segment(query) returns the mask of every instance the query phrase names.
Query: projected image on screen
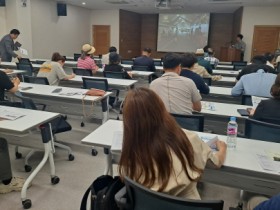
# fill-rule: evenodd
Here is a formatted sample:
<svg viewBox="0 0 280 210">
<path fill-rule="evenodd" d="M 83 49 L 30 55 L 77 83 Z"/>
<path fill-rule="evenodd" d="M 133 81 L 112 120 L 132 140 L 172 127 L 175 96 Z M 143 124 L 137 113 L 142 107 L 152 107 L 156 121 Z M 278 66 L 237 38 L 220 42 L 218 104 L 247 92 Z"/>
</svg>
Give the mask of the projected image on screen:
<svg viewBox="0 0 280 210">
<path fill-rule="evenodd" d="M 157 45 L 157 51 L 168 52 L 192 52 L 199 48 L 203 48 L 207 44 L 209 27 L 209 20 L 210 14 L 159 14 L 158 36 Z"/>
</svg>

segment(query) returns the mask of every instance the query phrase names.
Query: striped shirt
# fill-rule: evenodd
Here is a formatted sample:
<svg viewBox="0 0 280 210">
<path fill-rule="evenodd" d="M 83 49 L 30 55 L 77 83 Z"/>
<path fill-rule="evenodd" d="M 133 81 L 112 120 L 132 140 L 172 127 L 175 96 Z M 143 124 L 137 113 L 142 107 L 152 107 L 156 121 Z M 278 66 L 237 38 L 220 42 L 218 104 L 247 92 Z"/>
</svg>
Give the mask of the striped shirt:
<svg viewBox="0 0 280 210">
<path fill-rule="evenodd" d="M 95 62 L 90 56 L 86 56 L 84 60 L 80 58 L 78 58 L 77 66 L 78 68 L 89 69 L 95 70 L 97 66 L 96 66 Z"/>
</svg>

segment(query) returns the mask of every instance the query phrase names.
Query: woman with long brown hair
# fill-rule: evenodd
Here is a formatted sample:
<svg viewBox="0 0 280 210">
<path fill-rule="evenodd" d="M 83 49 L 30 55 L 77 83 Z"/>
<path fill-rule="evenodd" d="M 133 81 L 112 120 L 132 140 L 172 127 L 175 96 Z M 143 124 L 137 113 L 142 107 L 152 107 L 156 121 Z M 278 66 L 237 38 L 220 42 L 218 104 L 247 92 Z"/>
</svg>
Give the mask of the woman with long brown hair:
<svg viewBox="0 0 280 210">
<path fill-rule="evenodd" d="M 172 116 L 167 111 L 162 101 L 156 93 L 151 90 L 144 88 L 140 88 L 129 91 L 124 103 L 123 114 L 124 132 L 122 153 L 119 165 L 119 172 L 122 177 L 127 176 L 139 183 L 153 190 L 191 199 L 200 199 L 196 186 L 196 184 L 202 173 L 208 161 L 213 163 L 217 167 L 221 167 L 225 159 L 226 147 L 225 142 L 217 141 L 216 145 L 219 152 L 213 153 L 210 147 L 206 144 L 193 132 L 181 129 Z"/>
</svg>

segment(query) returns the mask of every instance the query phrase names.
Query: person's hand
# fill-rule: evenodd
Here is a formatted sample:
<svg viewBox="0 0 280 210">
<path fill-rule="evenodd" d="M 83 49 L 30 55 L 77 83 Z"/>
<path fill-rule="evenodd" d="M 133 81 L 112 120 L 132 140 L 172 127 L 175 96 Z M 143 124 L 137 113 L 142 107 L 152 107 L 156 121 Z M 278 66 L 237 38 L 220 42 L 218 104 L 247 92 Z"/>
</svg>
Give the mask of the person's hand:
<svg viewBox="0 0 280 210">
<path fill-rule="evenodd" d="M 71 76 L 71 78 L 73 78 L 77 75 L 73 73 L 72 73 Z"/>
<path fill-rule="evenodd" d="M 7 74 L 8 73 L 12 73 L 14 71 L 10 69 L 6 69 L 3 71 Z"/>
<path fill-rule="evenodd" d="M 256 109 L 252 108 L 249 114 L 251 116 L 253 116 L 255 112 L 255 110 Z"/>
<path fill-rule="evenodd" d="M 130 77 L 132 78 L 132 73 L 133 72 L 129 71 L 127 72 Z"/>
<path fill-rule="evenodd" d="M 22 57 L 18 55 L 17 58 L 19 61 Z"/>
<path fill-rule="evenodd" d="M 16 84 L 17 85 L 21 84 L 20 83 L 20 81 L 18 77 L 16 77 L 12 79 L 12 83 Z"/>
<path fill-rule="evenodd" d="M 218 151 L 225 150 L 226 150 L 227 146 L 225 142 L 219 140 L 217 141 L 216 142 L 216 147 Z"/>
</svg>

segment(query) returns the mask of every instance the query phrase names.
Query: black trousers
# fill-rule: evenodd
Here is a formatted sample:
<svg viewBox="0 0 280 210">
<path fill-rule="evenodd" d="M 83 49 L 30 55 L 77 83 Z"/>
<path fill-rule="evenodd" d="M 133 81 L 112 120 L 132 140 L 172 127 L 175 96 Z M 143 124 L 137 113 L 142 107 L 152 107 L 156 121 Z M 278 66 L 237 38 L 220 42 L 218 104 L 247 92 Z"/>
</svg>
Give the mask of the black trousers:
<svg viewBox="0 0 280 210">
<path fill-rule="evenodd" d="M 7 180 L 11 178 L 12 176 L 12 174 L 10 160 L 8 148 L 8 144 L 5 138 L 0 138 L 0 180 Z"/>
<path fill-rule="evenodd" d="M 244 52 L 241 52 L 240 57 L 240 61 L 244 61 Z"/>
</svg>

